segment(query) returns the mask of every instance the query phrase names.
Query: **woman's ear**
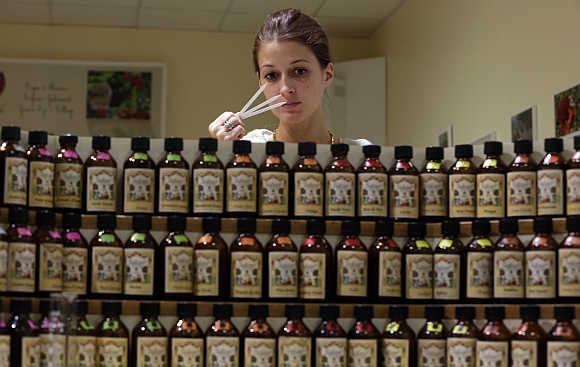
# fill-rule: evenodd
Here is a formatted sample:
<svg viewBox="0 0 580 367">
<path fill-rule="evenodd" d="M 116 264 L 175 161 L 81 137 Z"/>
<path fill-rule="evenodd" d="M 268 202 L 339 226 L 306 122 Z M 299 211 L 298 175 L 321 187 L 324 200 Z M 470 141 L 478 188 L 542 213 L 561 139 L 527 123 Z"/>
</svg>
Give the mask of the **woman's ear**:
<svg viewBox="0 0 580 367">
<path fill-rule="evenodd" d="M 323 82 L 327 87 L 331 85 L 334 79 L 334 65 L 333 63 L 329 63 L 323 71 Z"/>
</svg>

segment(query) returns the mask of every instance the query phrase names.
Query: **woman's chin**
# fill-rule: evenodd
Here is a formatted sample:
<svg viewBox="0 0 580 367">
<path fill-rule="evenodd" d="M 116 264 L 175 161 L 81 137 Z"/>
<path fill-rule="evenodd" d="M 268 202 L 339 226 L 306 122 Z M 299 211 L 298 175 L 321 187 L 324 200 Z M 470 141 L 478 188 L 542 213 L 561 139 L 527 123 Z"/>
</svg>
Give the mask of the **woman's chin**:
<svg viewBox="0 0 580 367">
<path fill-rule="evenodd" d="M 305 120 L 305 117 L 302 111 L 293 110 L 289 110 L 287 111 L 277 111 L 276 116 L 279 120 L 285 123 L 294 124 L 299 123 Z"/>
</svg>

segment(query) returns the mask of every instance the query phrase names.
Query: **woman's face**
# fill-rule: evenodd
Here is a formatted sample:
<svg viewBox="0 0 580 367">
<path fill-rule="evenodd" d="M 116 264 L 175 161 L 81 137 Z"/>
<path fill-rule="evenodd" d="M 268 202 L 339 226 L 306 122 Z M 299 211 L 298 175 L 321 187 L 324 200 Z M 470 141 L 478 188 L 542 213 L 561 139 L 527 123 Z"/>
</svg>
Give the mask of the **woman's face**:
<svg viewBox="0 0 580 367">
<path fill-rule="evenodd" d="M 298 123 L 307 119 L 320 108 L 325 89 L 331 84 L 334 75 L 333 64 L 328 64 L 326 68 L 322 68 L 313 52 L 307 47 L 296 41 L 272 41 L 261 44 L 258 54 L 259 75 L 260 83 L 267 85 L 264 93 L 267 99 L 280 93 L 287 103 L 283 106 L 272 111 L 279 120 L 288 123 Z"/>
</svg>

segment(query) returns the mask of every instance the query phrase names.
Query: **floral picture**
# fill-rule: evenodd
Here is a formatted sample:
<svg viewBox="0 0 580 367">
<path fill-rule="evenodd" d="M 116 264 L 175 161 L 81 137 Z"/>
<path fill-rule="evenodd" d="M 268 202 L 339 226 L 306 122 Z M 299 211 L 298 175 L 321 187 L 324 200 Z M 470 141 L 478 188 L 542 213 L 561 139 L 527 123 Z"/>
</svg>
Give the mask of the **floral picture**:
<svg viewBox="0 0 580 367">
<path fill-rule="evenodd" d="M 556 125 L 556 136 L 563 136 L 580 130 L 580 118 L 578 108 L 578 103 L 580 103 L 580 84 L 574 87 L 559 93 L 554 96 L 555 115 Z"/>
<path fill-rule="evenodd" d="M 152 72 L 103 71 L 88 70 L 87 85 L 86 117 L 90 119 L 94 119 L 151 120 Z"/>
</svg>

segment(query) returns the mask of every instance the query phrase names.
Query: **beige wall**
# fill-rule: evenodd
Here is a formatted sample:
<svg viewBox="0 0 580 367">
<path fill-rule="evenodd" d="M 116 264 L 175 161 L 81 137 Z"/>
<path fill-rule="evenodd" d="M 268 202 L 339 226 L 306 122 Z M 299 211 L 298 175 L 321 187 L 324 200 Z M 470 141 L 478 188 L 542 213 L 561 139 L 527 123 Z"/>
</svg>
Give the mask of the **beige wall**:
<svg viewBox="0 0 580 367">
<path fill-rule="evenodd" d="M 239 109 L 254 92 L 257 86 L 251 58 L 253 34 L 217 33 L 78 27 L 60 27 L 0 25 L 0 57 L 145 62 L 159 62 L 167 64 L 167 95 L 166 134 L 192 138 L 207 135 L 207 125 L 223 111 Z M 330 39 L 334 57 L 338 61 L 369 57 L 372 48 L 369 40 Z M 258 117 L 249 121 L 250 129 L 274 124 L 273 116 L 269 114 L 262 118 Z"/>
<path fill-rule="evenodd" d="M 510 141 L 510 116 L 533 105 L 538 105 L 539 139 L 555 134 L 552 95 L 580 82 L 580 50 L 578 38 L 580 31 L 580 2 L 576 0 L 487 0 L 483 1 L 447 0 L 428 1 L 422 0 L 406 0 L 401 7 L 372 38 L 376 52 L 387 56 L 387 143 L 391 146 L 402 141 L 416 145 L 429 145 L 436 142 L 436 135 L 450 124 L 454 125 L 455 143 L 468 142 L 495 129 L 499 140 Z"/>
</svg>

